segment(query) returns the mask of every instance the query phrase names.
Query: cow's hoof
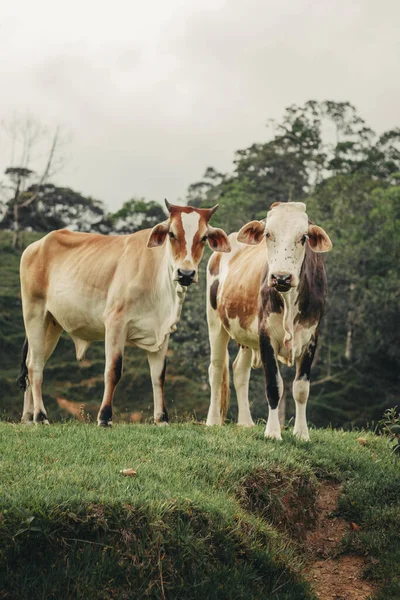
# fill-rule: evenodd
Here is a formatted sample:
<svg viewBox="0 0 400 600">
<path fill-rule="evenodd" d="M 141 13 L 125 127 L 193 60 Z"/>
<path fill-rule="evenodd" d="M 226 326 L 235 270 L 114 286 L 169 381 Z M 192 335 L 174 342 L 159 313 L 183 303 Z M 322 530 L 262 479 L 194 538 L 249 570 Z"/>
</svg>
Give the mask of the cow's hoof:
<svg viewBox="0 0 400 600">
<path fill-rule="evenodd" d="M 112 426 L 112 421 L 98 421 L 98 426 L 104 428 L 111 428 Z"/>
<path fill-rule="evenodd" d="M 27 415 L 23 415 L 21 419 L 21 424 L 28 425 L 33 425 L 34 421 L 33 420 L 33 414 L 25 414 Z"/>
<path fill-rule="evenodd" d="M 293 431 L 293 435 L 299 440 L 308 442 L 310 439 L 309 432 L 307 431 Z"/>
<path fill-rule="evenodd" d="M 281 435 L 273 434 L 269 434 L 265 433 L 264 436 L 267 439 L 271 439 L 279 441 L 282 441 L 282 439 Z"/>
<path fill-rule="evenodd" d="M 237 425 L 240 427 L 250 428 L 255 426 L 255 425 L 253 421 L 247 422 L 240 422 L 238 421 Z"/>
<path fill-rule="evenodd" d="M 42 411 L 39 412 L 39 413 L 34 416 L 34 421 L 35 425 L 48 425 L 50 424 L 47 417 L 46 413 L 45 413 Z"/>
<path fill-rule="evenodd" d="M 268 428 L 268 424 L 265 430 L 264 437 L 268 439 L 274 439 L 280 441 L 282 441 L 281 431 L 280 428 Z"/>
<path fill-rule="evenodd" d="M 206 425 L 209 426 L 213 426 L 222 425 L 223 423 L 221 420 L 221 416 L 219 415 L 209 415 L 207 418 Z"/>
<path fill-rule="evenodd" d="M 165 407 L 164 410 L 158 414 L 154 415 L 154 423 L 158 426 L 164 426 L 169 424 L 169 419 L 167 411 Z"/>
<path fill-rule="evenodd" d="M 155 421 L 155 423 L 158 427 L 169 426 L 169 422 L 165 421 Z"/>
</svg>

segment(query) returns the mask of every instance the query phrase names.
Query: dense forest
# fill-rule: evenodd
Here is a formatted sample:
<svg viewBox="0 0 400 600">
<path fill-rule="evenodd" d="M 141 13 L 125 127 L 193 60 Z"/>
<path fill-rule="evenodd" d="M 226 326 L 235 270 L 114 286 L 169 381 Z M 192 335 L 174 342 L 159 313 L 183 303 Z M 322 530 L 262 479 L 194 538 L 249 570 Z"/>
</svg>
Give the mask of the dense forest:
<svg viewBox="0 0 400 600">
<path fill-rule="evenodd" d="M 269 122 L 267 141 L 235 151 L 232 172 L 222 173 L 209 166 L 203 177 L 188 188 L 187 203 L 197 207 L 221 205 L 212 222 L 230 234 L 252 219 L 263 219 L 273 201 L 305 201 L 310 218 L 327 232 L 333 243 L 333 252 L 325 257 L 329 285 L 328 302 L 313 371 L 309 408 L 309 421 L 318 426 L 341 426 L 364 425 L 380 418 L 385 409 L 399 404 L 400 330 L 399 294 L 400 214 L 400 128 L 376 135 L 349 102 L 309 101 L 302 106 L 289 106 L 280 122 Z M 21 250 L 26 244 L 51 229 L 64 227 L 107 234 L 131 233 L 139 229 L 151 227 L 166 217 L 159 201 L 134 198 L 124 203 L 120 210 L 110 214 L 102 203 L 69 188 L 56 186 L 47 178 L 37 179 L 27 165 L 12 165 L 6 171 L 9 193 L 3 204 L 0 228 L 5 230 L 0 239 L 0 330 L 2 409 L 4 418 L 17 418 L 22 408 L 22 397 L 13 385 L 24 335 L 18 291 L 18 263 Z M 205 417 L 208 405 L 207 373 L 209 352 L 205 308 L 205 283 L 206 253 L 201 266 L 200 283 L 190 288 L 185 301 L 181 322 L 171 341 L 167 377 L 167 404 L 175 418 Z M 84 364 L 79 366 L 74 360 L 73 344 L 66 337 L 60 343 L 45 372 L 45 398 L 51 418 L 84 413 L 95 414 L 101 399 L 103 365 L 101 344 L 93 345 Z M 115 402 L 120 419 L 144 420 L 150 417 L 152 398 L 145 354 L 129 350 L 123 378 L 117 390 Z M 250 398 L 254 418 L 267 418 L 267 406 L 264 394 L 262 370 L 252 373 Z M 283 372 L 288 398 L 294 373 L 286 367 Z M 287 401 L 287 419 L 293 414 L 292 402 Z M 236 408 L 233 394 L 230 416 L 235 417 Z M 235 358 L 236 350 L 232 343 L 231 358 Z"/>
</svg>

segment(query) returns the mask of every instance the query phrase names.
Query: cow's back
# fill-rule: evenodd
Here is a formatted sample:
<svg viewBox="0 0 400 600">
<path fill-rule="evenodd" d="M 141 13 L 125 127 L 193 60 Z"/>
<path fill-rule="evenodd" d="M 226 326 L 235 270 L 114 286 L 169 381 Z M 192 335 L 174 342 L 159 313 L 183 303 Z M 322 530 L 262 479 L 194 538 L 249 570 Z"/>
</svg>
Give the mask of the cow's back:
<svg viewBox="0 0 400 600">
<path fill-rule="evenodd" d="M 117 271 L 118 261 L 123 254 L 128 236 L 105 236 L 97 234 L 72 232 L 68 230 L 58 230 L 50 233 L 27 248 L 23 254 L 21 261 L 21 288 L 24 314 L 33 310 L 43 310 L 49 312 L 65 331 L 87 340 L 102 339 L 104 334 L 103 314 L 105 309 L 110 287 Z"/>
<path fill-rule="evenodd" d="M 40 240 L 27 247 L 21 258 L 21 280 L 23 291 L 32 297 L 47 298 L 57 292 L 54 288 L 58 282 L 63 282 L 69 286 L 75 295 L 81 287 L 94 289 L 99 291 L 108 287 L 115 271 L 117 261 L 123 250 L 127 236 L 105 236 L 98 234 L 74 232 L 63 229 L 51 232 Z"/>
<path fill-rule="evenodd" d="M 159 274 L 165 252 L 163 247 L 150 249 L 146 247 L 150 230 L 143 230 L 126 236 L 105 236 L 98 234 L 72 232 L 68 230 L 58 230 L 51 233 L 27 248 L 21 260 L 21 274 L 23 309 L 24 314 L 31 309 L 48 311 L 64 330 L 75 338 L 90 341 L 105 339 L 105 319 L 112 313 L 125 315 L 125 320 L 130 322 L 127 333 L 129 339 L 136 342 L 138 336 L 143 346 L 159 346 L 158 338 L 163 338 L 170 329 L 169 320 L 174 319 L 175 306 L 165 301 L 170 291 Z"/>
</svg>

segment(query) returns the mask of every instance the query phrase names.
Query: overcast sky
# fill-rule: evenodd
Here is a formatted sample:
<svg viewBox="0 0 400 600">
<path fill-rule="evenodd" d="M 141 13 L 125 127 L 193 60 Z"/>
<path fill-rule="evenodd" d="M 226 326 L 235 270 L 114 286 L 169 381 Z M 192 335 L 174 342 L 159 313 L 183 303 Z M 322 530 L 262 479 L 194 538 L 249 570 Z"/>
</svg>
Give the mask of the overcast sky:
<svg viewBox="0 0 400 600">
<path fill-rule="evenodd" d="M 266 122 L 270 118 L 280 118 L 286 105 L 313 99 L 351 100 L 370 126 L 379 132 L 400 125 L 399 29 L 400 4 L 398 0 L 214 0 L 114 0 L 110 2 L 71 0 L 62 3 L 51 0 L 13 0 L 2 7 L 0 17 L 0 120 L 30 113 L 52 128 L 60 123 L 71 138 L 64 152 L 70 157 L 55 181 L 104 201 L 113 210 L 135 195 L 161 201 L 166 196 L 172 203 L 184 199 L 188 185 L 199 180 L 208 164 L 222 171 L 231 171 L 234 151 L 267 138 Z M 0 149 L 1 174 L 10 161 L 10 143 L 3 134 Z M 39 160 L 33 167 L 40 169 Z"/>
</svg>

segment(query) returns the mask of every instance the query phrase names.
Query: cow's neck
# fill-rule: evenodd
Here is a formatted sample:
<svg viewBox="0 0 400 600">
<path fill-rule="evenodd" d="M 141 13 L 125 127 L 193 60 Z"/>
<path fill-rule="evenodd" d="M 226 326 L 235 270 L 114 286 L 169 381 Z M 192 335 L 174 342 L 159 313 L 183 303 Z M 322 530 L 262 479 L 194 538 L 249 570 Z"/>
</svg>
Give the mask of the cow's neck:
<svg viewBox="0 0 400 600">
<path fill-rule="evenodd" d="M 289 292 L 280 294 L 282 298 L 284 306 L 283 320 L 284 338 L 284 345 L 288 353 L 289 363 L 293 365 L 296 350 L 294 342 L 295 342 L 294 332 L 295 324 L 295 319 L 298 312 L 298 303 L 297 305 L 298 292 L 296 288 L 292 288 Z"/>
<path fill-rule="evenodd" d="M 173 299 L 173 309 L 171 312 L 171 320 L 170 333 L 174 332 L 177 328 L 177 323 L 179 322 L 182 309 L 187 290 L 176 281 L 174 281 L 174 270 L 175 268 L 171 258 L 169 247 L 165 253 L 164 264 L 162 270 L 164 274 L 162 290 L 164 294 L 168 289 Z"/>
</svg>

